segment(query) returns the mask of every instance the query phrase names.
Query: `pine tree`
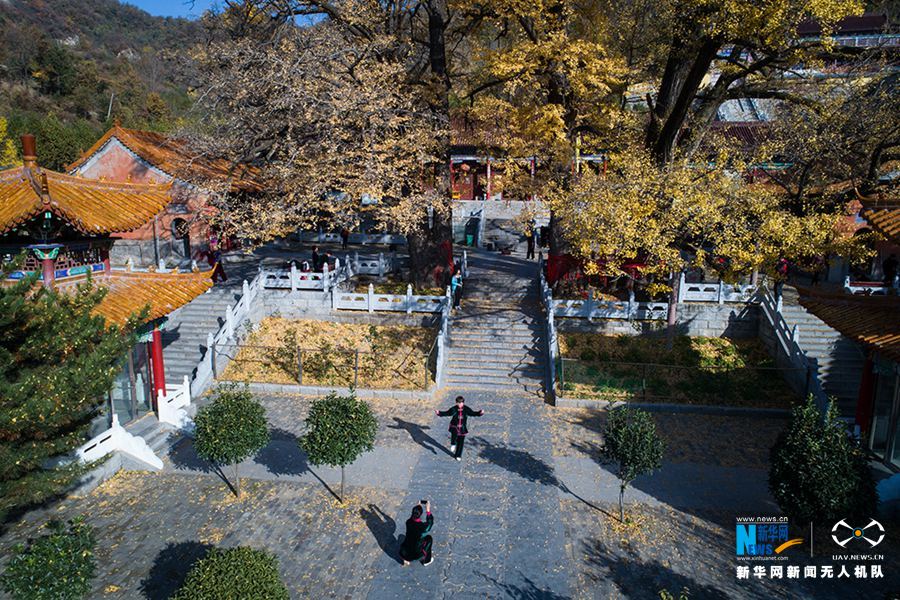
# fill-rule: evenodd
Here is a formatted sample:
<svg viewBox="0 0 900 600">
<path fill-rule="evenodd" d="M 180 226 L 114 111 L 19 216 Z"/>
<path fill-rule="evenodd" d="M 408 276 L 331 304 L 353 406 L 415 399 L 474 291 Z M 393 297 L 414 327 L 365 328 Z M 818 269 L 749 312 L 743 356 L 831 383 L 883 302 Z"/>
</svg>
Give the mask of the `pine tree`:
<svg viewBox="0 0 900 600">
<path fill-rule="evenodd" d="M 92 313 L 106 291 L 87 282 L 66 293 L 43 289 L 34 275 L 9 286 L 0 286 L 0 521 L 10 512 L 51 498 L 65 489 L 82 470 L 77 464 L 53 469 L 49 461 L 71 451 L 83 442 L 89 425 L 97 415 L 120 367 L 121 359 L 134 342 L 133 331 L 137 316 L 124 327 L 107 326 L 103 318 Z M 0 272 L 0 277 L 6 279 L 12 266 Z"/>
</svg>

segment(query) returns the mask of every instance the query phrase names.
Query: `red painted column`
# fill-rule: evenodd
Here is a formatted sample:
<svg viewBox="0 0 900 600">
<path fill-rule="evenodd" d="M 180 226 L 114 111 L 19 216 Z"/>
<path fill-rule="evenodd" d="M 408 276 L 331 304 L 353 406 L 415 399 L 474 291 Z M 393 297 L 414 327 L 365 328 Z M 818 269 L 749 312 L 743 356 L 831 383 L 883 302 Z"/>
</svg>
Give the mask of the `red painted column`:
<svg viewBox="0 0 900 600">
<path fill-rule="evenodd" d="M 165 379 L 163 355 L 162 340 L 161 333 L 158 327 L 154 326 L 151 336 L 150 344 L 152 373 L 153 407 L 156 408 L 158 395 L 160 390 L 165 394 Z"/>
<path fill-rule="evenodd" d="M 53 282 L 55 278 L 55 258 L 42 258 L 41 262 L 42 264 L 43 287 L 50 289 L 53 287 Z"/>
</svg>

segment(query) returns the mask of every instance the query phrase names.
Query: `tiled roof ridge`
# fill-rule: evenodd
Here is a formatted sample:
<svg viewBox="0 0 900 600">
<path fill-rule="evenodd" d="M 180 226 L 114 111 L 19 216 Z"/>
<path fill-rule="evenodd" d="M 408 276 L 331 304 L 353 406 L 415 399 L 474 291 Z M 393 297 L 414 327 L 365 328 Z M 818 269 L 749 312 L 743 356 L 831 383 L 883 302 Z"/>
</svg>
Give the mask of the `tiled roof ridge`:
<svg viewBox="0 0 900 600">
<path fill-rule="evenodd" d="M 171 182 L 160 184 L 106 182 L 82 178 L 37 167 L 22 166 L 0 172 L 0 185 L 4 194 L 0 201 L 0 233 L 7 231 L 32 218 L 44 210 L 48 210 L 71 223 L 84 233 L 110 233 L 116 231 L 129 231 L 140 227 L 165 208 L 170 201 Z"/>
</svg>

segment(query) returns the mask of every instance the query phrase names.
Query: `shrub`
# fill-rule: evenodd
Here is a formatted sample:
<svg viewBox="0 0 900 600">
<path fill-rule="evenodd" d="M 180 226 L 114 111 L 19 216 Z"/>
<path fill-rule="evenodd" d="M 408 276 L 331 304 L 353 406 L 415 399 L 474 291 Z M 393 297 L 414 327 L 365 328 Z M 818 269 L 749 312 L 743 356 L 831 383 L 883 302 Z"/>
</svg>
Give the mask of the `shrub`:
<svg viewBox="0 0 900 600">
<path fill-rule="evenodd" d="M 875 513 L 877 502 L 877 494 L 874 481 L 865 455 L 856 441 L 851 438 L 844 423 L 840 420 L 837 408 L 833 400 L 823 416 L 810 395 L 805 404 L 794 408 L 791 421 L 786 431 L 781 434 L 771 452 L 771 465 L 769 477 L 769 488 L 782 511 L 790 517 L 804 523 L 816 521 L 832 522 L 845 518 L 868 518 Z"/>
<path fill-rule="evenodd" d="M 619 506 L 620 510 L 620 520 L 624 521 L 624 494 L 627 487 L 637 476 L 649 473 L 660 467 L 663 451 L 663 444 L 657 433 L 654 421 L 648 412 L 627 406 L 608 411 L 608 417 L 604 433 L 604 445 L 601 453 L 606 459 L 618 464 L 617 476 L 620 480 Z"/>
<path fill-rule="evenodd" d="M 46 526 L 50 533 L 30 542 L 28 546 L 19 543 L 14 549 L 14 553 L 0 580 L 3 589 L 15 600 L 75 600 L 83 598 L 89 593 L 96 566 L 94 552 L 96 544 L 93 529 L 85 523 L 83 517 L 77 517 L 66 524 L 59 521 L 49 521 Z"/>
<path fill-rule="evenodd" d="M 234 465 L 235 473 L 235 494 L 240 497 L 240 486 L 238 470 L 238 464 L 253 455 L 268 444 L 270 438 L 264 409 L 246 386 L 241 388 L 234 385 L 224 385 L 217 389 L 212 403 L 200 409 L 195 419 L 195 448 L 199 456 L 218 465 Z"/>
<path fill-rule="evenodd" d="M 332 393 L 324 398 L 315 399 L 312 403 L 309 414 L 305 420 L 306 432 L 299 440 L 300 447 L 308 454 L 309 462 L 315 466 L 324 465 L 341 468 L 341 489 L 340 498 L 343 502 L 344 478 L 344 467 L 354 462 L 361 453 L 373 450 L 377 427 L 377 421 L 368 404 L 356 398 L 355 393 L 351 392 L 348 396 L 342 396 Z"/>
<path fill-rule="evenodd" d="M 280 600 L 289 598 L 288 590 L 280 578 L 277 557 L 266 552 L 245 547 L 238 547 L 226 549 L 212 549 L 207 556 L 197 562 L 187 575 L 184 585 L 172 598 L 172 600 L 241 600 L 247 598 L 258 600 Z"/>
</svg>

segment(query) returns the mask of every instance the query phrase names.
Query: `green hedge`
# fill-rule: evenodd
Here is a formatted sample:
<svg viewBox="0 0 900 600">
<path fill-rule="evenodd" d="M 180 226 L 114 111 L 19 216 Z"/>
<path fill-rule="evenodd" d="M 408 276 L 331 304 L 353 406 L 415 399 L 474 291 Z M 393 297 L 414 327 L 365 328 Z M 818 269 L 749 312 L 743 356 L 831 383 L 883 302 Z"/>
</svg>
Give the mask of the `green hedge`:
<svg viewBox="0 0 900 600">
<path fill-rule="evenodd" d="M 197 562 L 188 574 L 183 587 L 173 596 L 171 600 L 280 600 L 289 598 L 288 590 L 280 578 L 277 558 L 266 552 L 245 547 L 237 547 L 228 549 L 212 549 L 206 557 Z"/>
<path fill-rule="evenodd" d="M 88 594 L 96 569 L 96 562 L 94 554 L 96 543 L 92 528 L 84 522 L 83 517 L 77 517 L 66 524 L 58 521 L 49 521 L 46 526 L 50 533 L 28 543 L 15 546 L 12 557 L 0 580 L 3 590 L 16 600 L 80 600 Z"/>
</svg>

